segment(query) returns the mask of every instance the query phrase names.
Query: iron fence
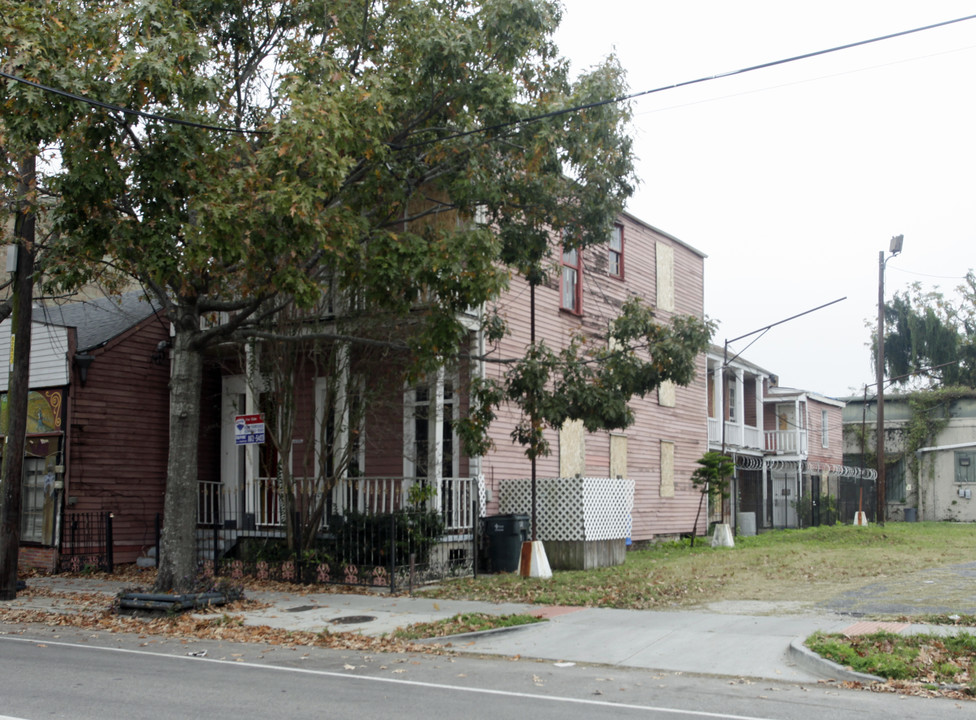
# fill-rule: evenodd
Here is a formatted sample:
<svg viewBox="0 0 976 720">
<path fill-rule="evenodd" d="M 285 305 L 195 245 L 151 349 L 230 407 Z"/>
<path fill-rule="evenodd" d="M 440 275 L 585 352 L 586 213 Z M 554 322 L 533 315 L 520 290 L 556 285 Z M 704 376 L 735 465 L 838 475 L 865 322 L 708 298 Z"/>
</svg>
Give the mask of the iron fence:
<svg viewBox="0 0 976 720">
<path fill-rule="evenodd" d="M 60 570 L 78 572 L 88 569 L 97 569 L 111 573 L 114 569 L 113 546 L 113 515 L 109 512 L 65 512 L 60 551 L 58 555 L 58 566 Z"/>
<path fill-rule="evenodd" d="M 239 579 L 249 576 L 264 580 L 380 587 L 387 587 L 393 591 L 448 578 L 476 575 L 477 528 L 465 536 L 446 534 L 442 514 L 432 510 L 399 510 L 387 513 L 370 513 L 354 512 L 332 519 L 327 529 L 317 533 L 312 544 L 299 554 L 292 552 L 281 529 L 242 529 L 217 522 L 198 530 L 198 557 L 206 569 L 216 575 Z"/>
</svg>

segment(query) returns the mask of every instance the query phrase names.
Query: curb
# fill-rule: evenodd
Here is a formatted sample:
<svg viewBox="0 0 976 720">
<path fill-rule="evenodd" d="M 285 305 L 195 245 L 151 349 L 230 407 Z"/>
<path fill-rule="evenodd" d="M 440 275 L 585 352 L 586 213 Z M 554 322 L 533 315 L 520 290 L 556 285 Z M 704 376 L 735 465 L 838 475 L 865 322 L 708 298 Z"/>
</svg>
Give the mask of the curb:
<svg viewBox="0 0 976 720">
<path fill-rule="evenodd" d="M 529 623 L 520 625 L 510 626 L 450 635 L 419 639 L 414 641 L 419 644 L 427 644 L 450 643 L 467 639 L 474 639 L 489 636 L 520 631 L 541 625 L 548 621 L 543 622 Z"/>
<path fill-rule="evenodd" d="M 796 664 L 814 675 L 827 679 L 858 682 L 866 684 L 887 682 L 884 678 L 870 674 L 854 671 L 837 663 L 822 657 L 805 646 L 805 638 L 799 637 L 791 641 L 788 651 L 789 656 Z"/>
</svg>

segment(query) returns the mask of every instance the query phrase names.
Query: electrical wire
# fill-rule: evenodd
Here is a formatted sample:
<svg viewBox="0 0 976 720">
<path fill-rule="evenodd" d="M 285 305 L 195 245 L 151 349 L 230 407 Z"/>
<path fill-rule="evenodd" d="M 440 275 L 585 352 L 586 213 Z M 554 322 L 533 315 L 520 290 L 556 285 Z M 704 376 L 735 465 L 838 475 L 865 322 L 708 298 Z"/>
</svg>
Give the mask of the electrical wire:
<svg viewBox="0 0 976 720">
<path fill-rule="evenodd" d="M 406 145 L 390 144 L 392 148 L 399 151 L 418 148 L 442 142 L 524 125 L 535 122 L 581 111 L 618 103 L 670 90 L 743 74 L 846 50 L 976 19 L 976 14 L 962 17 L 823 49 L 690 80 L 683 81 L 617 97 L 569 107 L 513 121 L 486 126 Z M 133 116 L 200 129 L 228 133 L 264 135 L 271 133 L 267 130 L 244 129 L 210 125 L 123 107 L 41 84 L 0 70 L 0 77 L 98 108 Z"/>
<path fill-rule="evenodd" d="M 270 134 L 269 130 L 254 130 L 212 125 L 185 120 L 120 106 L 42 84 L 0 70 L 0 77 L 75 101 L 84 103 L 97 108 L 161 122 L 211 131 L 241 134 Z"/>
<path fill-rule="evenodd" d="M 557 110 L 523 119 L 474 129 L 408 145 L 394 146 L 398 150 L 411 149 L 459 138 L 527 124 L 571 113 L 626 101 L 670 90 L 743 74 L 858 47 L 975 19 L 976 14 L 963 17 L 846 44 L 767 62 L 717 74 L 680 82 L 613 98 Z"/>
</svg>

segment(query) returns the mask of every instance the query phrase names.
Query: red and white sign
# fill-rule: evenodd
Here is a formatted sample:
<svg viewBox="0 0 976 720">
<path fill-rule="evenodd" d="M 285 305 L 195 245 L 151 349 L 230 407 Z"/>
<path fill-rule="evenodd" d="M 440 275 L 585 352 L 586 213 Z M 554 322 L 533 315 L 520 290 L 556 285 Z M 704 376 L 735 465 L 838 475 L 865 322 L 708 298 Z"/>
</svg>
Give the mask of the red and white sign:
<svg viewBox="0 0 976 720">
<path fill-rule="evenodd" d="M 265 427 L 263 414 L 252 414 L 250 415 L 239 415 L 235 417 L 235 441 L 237 445 L 246 444 L 260 444 L 264 443 L 265 437 Z"/>
</svg>

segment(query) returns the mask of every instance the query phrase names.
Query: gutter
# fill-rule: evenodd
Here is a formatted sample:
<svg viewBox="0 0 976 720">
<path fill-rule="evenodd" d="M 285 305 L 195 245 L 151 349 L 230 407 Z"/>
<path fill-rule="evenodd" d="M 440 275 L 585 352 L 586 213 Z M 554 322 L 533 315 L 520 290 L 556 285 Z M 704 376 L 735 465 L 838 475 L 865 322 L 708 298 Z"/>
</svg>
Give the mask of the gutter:
<svg viewBox="0 0 976 720">
<path fill-rule="evenodd" d="M 922 511 L 921 468 L 921 459 L 923 453 L 966 448 L 972 447 L 976 447 L 976 442 L 969 442 L 965 443 L 961 443 L 938 446 L 931 446 L 920 448 L 915 451 L 916 460 L 918 464 L 918 470 L 919 476 L 916 480 L 919 502 L 918 512 L 921 520 Z M 937 499 L 936 495 L 937 489 L 937 484 L 933 484 L 932 490 L 933 496 L 933 502 L 937 504 Z"/>
</svg>

